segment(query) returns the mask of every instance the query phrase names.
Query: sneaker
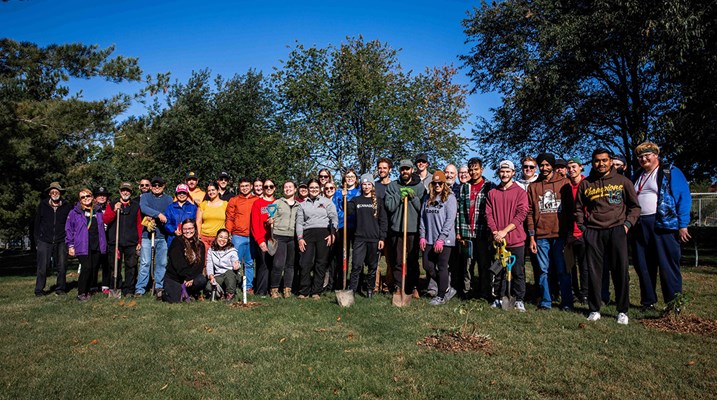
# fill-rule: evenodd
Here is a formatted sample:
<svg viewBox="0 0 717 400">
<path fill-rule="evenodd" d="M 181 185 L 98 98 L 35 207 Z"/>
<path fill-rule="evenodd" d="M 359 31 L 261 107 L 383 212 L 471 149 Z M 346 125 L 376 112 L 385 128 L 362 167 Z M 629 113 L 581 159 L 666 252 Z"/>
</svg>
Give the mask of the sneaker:
<svg viewBox="0 0 717 400">
<path fill-rule="evenodd" d="M 523 301 L 516 301 L 515 305 L 515 309 L 516 309 L 520 312 L 524 312 L 526 311 L 525 306 Z"/>
<path fill-rule="evenodd" d="M 457 292 L 454 288 L 449 286 L 444 296 L 446 302 L 450 301 L 457 293 Z"/>
<path fill-rule="evenodd" d="M 643 305 L 641 309 L 642 312 L 647 312 L 656 311 L 656 306 L 655 304 L 652 304 L 648 305 Z"/>
<path fill-rule="evenodd" d="M 491 305 L 491 308 L 502 308 L 502 303 L 500 299 L 496 299 L 496 301 L 495 299 Z"/>
<path fill-rule="evenodd" d="M 566 312 L 572 312 L 573 310 L 573 308 L 569 306 L 564 306 L 560 307 L 560 310 Z"/>
<path fill-rule="evenodd" d="M 626 313 L 619 313 L 617 317 L 617 323 L 623 325 L 628 325 L 629 319 Z"/>
<path fill-rule="evenodd" d="M 426 295 L 430 297 L 435 297 L 437 294 L 437 292 L 433 290 L 428 290 L 427 292 L 426 290 Z"/>
<path fill-rule="evenodd" d="M 314 294 L 310 297 L 315 300 L 319 300 L 320 299 L 320 295 L 318 294 Z"/>
<path fill-rule="evenodd" d="M 299 299 L 306 299 L 308 296 L 301 294 L 300 294 L 296 297 Z"/>
<path fill-rule="evenodd" d="M 601 318 L 601 314 L 598 312 L 591 312 L 588 317 L 587 320 L 590 321 L 596 321 L 600 319 Z"/>
<path fill-rule="evenodd" d="M 448 301 L 443 297 L 435 296 L 429 303 L 431 305 L 442 305 L 446 303 Z"/>
<path fill-rule="evenodd" d="M 85 302 L 89 300 L 90 299 L 90 295 L 88 294 L 79 294 L 76 299 L 81 302 Z"/>
</svg>

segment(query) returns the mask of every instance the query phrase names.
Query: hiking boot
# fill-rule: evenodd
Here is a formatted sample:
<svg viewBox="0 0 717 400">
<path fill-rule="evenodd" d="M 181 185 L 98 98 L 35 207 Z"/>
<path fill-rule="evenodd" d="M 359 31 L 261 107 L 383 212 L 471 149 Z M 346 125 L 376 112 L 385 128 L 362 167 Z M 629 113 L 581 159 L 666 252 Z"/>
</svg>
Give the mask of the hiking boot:
<svg viewBox="0 0 717 400">
<path fill-rule="evenodd" d="M 438 305 L 442 305 L 446 303 L 448 301 L 444 298 L 446 297 L 435 296 L 429 303 L 430 305 L 434 305 L 434 306 Z"/>
<path fill-rule="evenodd" d="M 596 321 L 600 319 L 601 318 L 601 314 L 598 312 L 591 312 L 588 317 L 587 320 L 590 321 Z"/>
<path fill-rule="evenodd" d="M 652 304 L 648 305 L 643 305 L 641 309 L 642 312 L 647 312 L 656 311 L 656 306 L 655 304 Z"/>
<path fill-rule="evenodd" d="M 280 298 L 279 293 L 279 289 L 277 288 L 271 288 L 270 295 L 271 298 L 274 299 L 278 299 Z"/>
<path fill-rule="evenodd" d="M 157 300 L 162 300 L 162 298 L 164 290 L 162 289 L 156 289 L 155 294 Z"/>
<path fill-rule="evenodd" d="M 626 313 L 619 313 L 617 317 L 617 323 L 623 325 L 628 325 L 629 319 Z"/>
<path fill-rule="evenodd" d="M 314 300 L 318 300 L 320 299 L 320 295 L 318 294 L 314 294 L 310 297 Z"/>
<path fill-rule="evenodd" d="M 283 295 L 284 298 L 286 299 L 291 298 L 292 295 L 291 288 L 284 288 Z"/>
<path fill-rule="evenodd" d="M 373 290 L 367 290 L 367 295 L 365 296 L 369 299 L 372 299 L 373 295 Z"/>
<path fill-rule="evenodd" d="M 520 312 L 526 312 L 525 306 L 523 301 L 516 301 L 515 305 L 515 309 L 516 309 Z"/>
<path fill-rule="evenodd" d="M 491 308 L 502 308 L 502 303 L 500 299 L 496 299 L 496 301 L 495 299 L 491 305 Z"/>
<path fill-rule="evenodd" d="M 447 302 L 451 300 L 456 294 L 457 292 L 454 288 L 449 286 L 445 294 L 444 295 L 445 302 Z"/>
<path fill-rule="evenodd" d="M 415 288 L 414 288 L 412 292 L 412 298 L 415 299 L 419 299 L 420 297 L 419 291 Z"/>
<path fill-rule="evenodd" d="M 85 302 L 91 299 L 89 294 L 81 294 L 77 296 L 76 299 L 81 302 Z"/>
<path fill-rule="evenodd" d="M 296 297 L 299 299 L 304 299 L 308 298 L 308 296 L 301 294 L 300 294 Z"/>
</svg>

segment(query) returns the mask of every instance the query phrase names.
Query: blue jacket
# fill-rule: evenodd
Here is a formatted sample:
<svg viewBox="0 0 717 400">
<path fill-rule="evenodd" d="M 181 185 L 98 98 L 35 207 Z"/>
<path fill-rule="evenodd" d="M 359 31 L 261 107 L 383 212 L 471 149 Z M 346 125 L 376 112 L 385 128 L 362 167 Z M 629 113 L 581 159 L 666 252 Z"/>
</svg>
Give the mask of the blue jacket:
<svg viewBox="0 0 717 400">
<path fill-rule="evenodd" d="M 667 168 L 660 164 L 657 173 L 657 182 L 659 182 L 658 203 L 656 215 L 656 227 L 669 230 L 676 230 L 688 227 L 690 220 L 690 215 L 692 200 L 688 182 L 681 170 L 674 166 Z M 634 176 L 633 182 L 635 182 L 642 172 L 640 169 Z M 666 178 L 665 169 L 669 170 L 669 179 Z"/>
<path fill-rule="evenodd" d="M 169 205 L 164 213 L 167 219 L 165 226 L 165 228 L 167 235 L 167 246 L 171 245 L 171 242 L 175 236 L 175 232 L 181 222 L 188 218 L 191 219 L 196 219 L 197 206 L 189 201 L 185 201 L 184 205 L 180 207 L 179 202 L 175 201 Z"/>
<path fill-rule="evenodd" d="M 343 219 L 344 215 L 343 202 L 342 188 L 338 188 L 335 195 L 331 198 L 336 208 L 338 215 L 338 229 L 343 229 Z M 353 189 L 348 190 L 347 197 L 347 203 L 352 199 L 357 196 L 362 192 L 358 186 Z M 355 230 L 356 226 L 356 217 L 353 215 L 347 215 L 347 224 L 349 230 Z"/>
</svg>

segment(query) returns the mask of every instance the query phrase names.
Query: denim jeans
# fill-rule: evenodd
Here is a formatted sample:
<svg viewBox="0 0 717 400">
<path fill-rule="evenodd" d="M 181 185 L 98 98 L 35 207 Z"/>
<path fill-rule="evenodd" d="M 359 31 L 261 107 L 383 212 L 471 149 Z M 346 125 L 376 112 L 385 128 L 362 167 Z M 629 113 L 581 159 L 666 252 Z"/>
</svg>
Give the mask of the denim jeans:
<svg viewBox="0 0 717 400">
<path fill-rule="evenodd" d="M 540 302 L 540 307 L 547 308 L 551 308 L 552 302 L 550 293 L 548 273 L 550 265 L 554 266 L 558 275 L 561 297 L 561 307 L 573 307 L 572 279 L 566 268 L 563 253 L 565 242 L 564 238 L 553 238 L 551 239 L 537 239 L 536 242 L 538 250 L 537 257 L 541 272 L 539 281 L 542 294 L 542 298 Z"/>
<path fill-rule="evenodd" d="M 145 293 L 148 282 L 150 272 L 151 256 L 151 239 L 147 238 L 142 239 L 140 258 L 140 266 L 137 279 L 137 283 L 135 293 L 141 295 Z M 167 244 L 165 238 L 155 238 L 155 262 L 154 277 L 157 289 L 163 289 L 164 277 L 166 271 L 167 261 Z"/>
<path fill-rule="evenodd" d="M 232 235 L 232 243 L 237 251 L 238 253 L 238 261 L 244 265 L 246 278 L 246 283 L 247 289 L 254 288 L 252 284 L 254 277 L 254 262 L 252 257 L 250 241 L 252 240 L 248 236 Z"/>
</svg>

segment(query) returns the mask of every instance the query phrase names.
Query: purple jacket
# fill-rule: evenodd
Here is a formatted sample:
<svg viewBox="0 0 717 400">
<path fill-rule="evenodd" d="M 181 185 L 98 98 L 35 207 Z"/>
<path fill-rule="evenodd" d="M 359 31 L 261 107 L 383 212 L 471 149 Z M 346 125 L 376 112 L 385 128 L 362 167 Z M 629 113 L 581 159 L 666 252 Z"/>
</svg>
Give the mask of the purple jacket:
<svg viewBox="0 0 717 400">
<path fill-rule="evenodd" d="M 65 241 L 68 247 L 74 247 L 75 251 L 75 256 L 84 255 L 88 255 L 89 241 L 89 237 L 86 218 L 80 204 L 78 202 L 75 207 L 69 213 L 65 226 L 66 237 Z M 107 244 L 106 235 L 104 231 L 104 224 L 101 211 L 95 214 L 97 221 L 97 225 L 100 230 L 99 237 L 100 252 L 106 255 Z"/>
</svg>

